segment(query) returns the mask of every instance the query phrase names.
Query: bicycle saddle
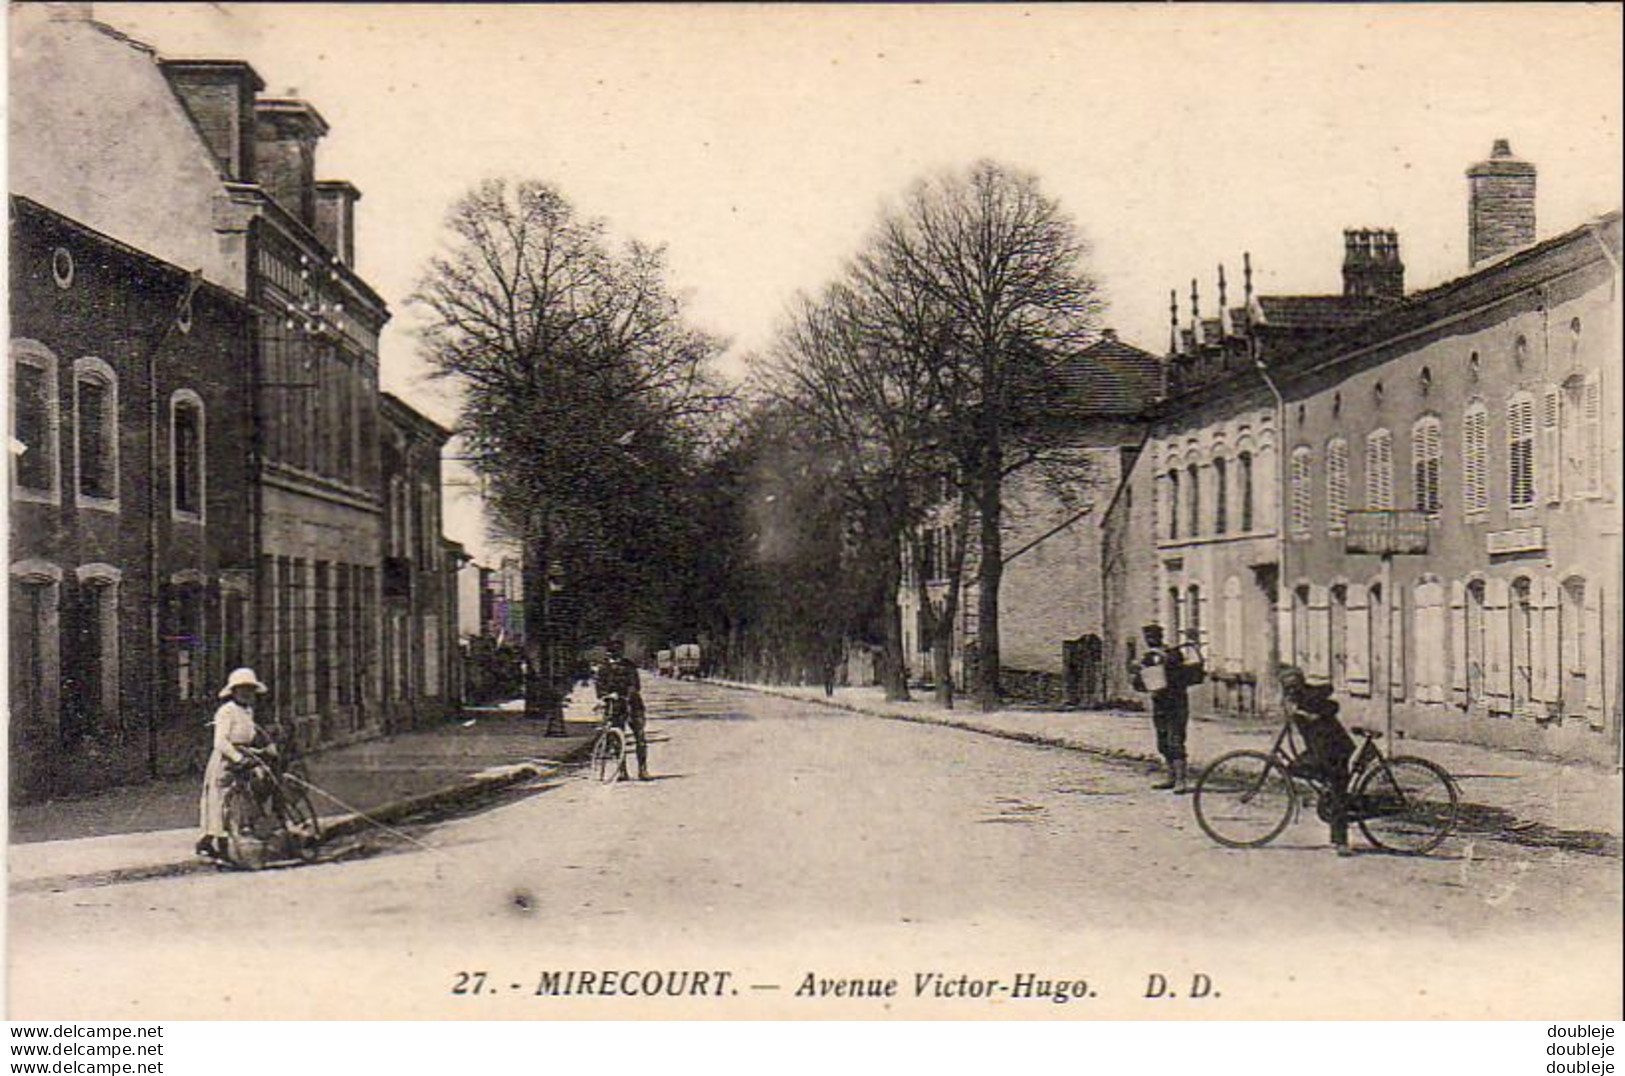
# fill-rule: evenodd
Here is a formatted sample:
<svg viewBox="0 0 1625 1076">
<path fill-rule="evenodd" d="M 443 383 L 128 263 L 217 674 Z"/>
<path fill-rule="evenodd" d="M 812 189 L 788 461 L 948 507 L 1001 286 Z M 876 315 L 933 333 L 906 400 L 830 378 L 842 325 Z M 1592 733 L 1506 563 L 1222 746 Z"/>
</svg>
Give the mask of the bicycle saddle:
<svg viewBox="0 0 1625 1076">
<path fill-rule="evenodd" d="M 1380 739 L 1383 735 L 1383 731 L 1367 729 L 1362 726 L 1355 725 L 1350 727 L 1349 731 L 1354 735 L 1359 736 L 1366 736 L 1375 739 Z"/>
</svg>

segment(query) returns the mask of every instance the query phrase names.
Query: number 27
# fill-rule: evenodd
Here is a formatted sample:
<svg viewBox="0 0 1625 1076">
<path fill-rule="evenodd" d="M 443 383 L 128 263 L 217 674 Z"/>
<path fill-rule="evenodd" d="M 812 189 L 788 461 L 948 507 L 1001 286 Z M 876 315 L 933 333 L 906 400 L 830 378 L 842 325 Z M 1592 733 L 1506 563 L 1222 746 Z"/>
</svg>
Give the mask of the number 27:
<svg viewBox="0 0 1625 1076">
<path fill-rule="evenodd" d="M 454 995 L 481 994 L 486 981 L 487 973 L 483 971 L 468 972 L 464 971 L 456 973 L 456 980 L 451 991 Z"/>
</svg>

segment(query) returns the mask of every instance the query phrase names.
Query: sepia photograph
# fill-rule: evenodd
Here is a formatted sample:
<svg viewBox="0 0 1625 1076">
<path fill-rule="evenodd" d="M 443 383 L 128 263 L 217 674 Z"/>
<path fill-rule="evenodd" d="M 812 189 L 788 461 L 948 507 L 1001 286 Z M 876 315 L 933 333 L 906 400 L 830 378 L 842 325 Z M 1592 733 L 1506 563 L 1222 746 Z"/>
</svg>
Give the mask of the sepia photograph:
<svg viewBox="0 0 1625 1076">
<path fill-rule="evenodd" d="M 1625 1015 L 1625 874 L 1622 870 L 1622 8 L 1588 4 L 455 4 L 11 2 L 6 23 L 9 378 L 5 1015 L 9 1021 L 1306 1021 L 1620 1021 Z"/>
</svg>

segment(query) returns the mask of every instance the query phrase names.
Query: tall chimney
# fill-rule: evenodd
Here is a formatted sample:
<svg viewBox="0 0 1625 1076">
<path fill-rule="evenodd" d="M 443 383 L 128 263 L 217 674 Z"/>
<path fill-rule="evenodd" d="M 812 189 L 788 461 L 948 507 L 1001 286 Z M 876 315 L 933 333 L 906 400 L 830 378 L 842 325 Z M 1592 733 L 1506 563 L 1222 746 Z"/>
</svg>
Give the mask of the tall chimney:
<svg viewBox="0 0 1625 1076">
<path fill-rule="evenodd" d="M 255 105 L 256 132 L 255 161 L 258 182 L 281 207 L 311 230 L 315 229 L 315 143 L 330 130 L 321 115 L 307 102 L 293 98 L 260 98 Z"/>
<path fill-rule="evenodd" d="M 345 265 L 353 268 L 355 263 L 354 204 L 362 198 L 359 190 L 346 181 L 330 181 L 319 181 L 315 185 L 315 233 L 328 250 Z"/>
<path fill-rule="evenodd" d="M 1404 269 L 1400 256 L 1397 231 L 1382 229 L 1345 229 L 1345 259 L 1343 265 L 1344 293 L 1345 297 L 1364 297 L 1397 302 L 1404 297 Z"/>
<path fill-rule="evenodd" d="M 264 88 L 264 83 L 249 64 L 237 61 L 193 60 L 165 60 L 160 62 L 160 68 L 196 125 L 227 179 L 242 182 L 254 182 L 255 134 L 254 113 L 255 95 Z"/>
<path fill-rule="evenodd" d="M 1473 165 L 1467 171 L 1470 193 L 1469 216 L 1469 268 L 1486 260 L 1533 243 L 1536 236 L 1536 167 L 1531 163 L 1514 157 L 1506 139 L 1496 139 L 1490 158 Z"/>
</svg>

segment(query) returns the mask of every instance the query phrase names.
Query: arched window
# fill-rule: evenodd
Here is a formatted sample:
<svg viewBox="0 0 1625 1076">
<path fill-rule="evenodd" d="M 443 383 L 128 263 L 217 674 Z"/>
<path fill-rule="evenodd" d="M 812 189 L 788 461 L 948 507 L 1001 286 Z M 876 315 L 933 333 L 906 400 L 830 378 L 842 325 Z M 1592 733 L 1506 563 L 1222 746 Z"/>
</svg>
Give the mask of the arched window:
<svg viewBox="0 0 1625 1076">
<path fill-rule="evenodd" d="M 1178 640 L 1183 629 L 1183 599 L 1181 590 L 1176 585 L 1168 589 L 1168 600 L 1169 604 L 1165 638 L 1170 643 Z"/>
<path fill-rule="evenodd" d="M 1474 580 L 1467 585 L 1466 620 L 1463 658 L 1466 674 L 1468 707 L 1482 704 L 1486 697 L 1487 685 L 1487 587 L 1483 580 Z"/>
<path fill-rule="evenodd" d="M 1222 457 L 1214 459 L 1212 466 L 1214 475 L 1214 532 L 1220 536 L 1228 532 L 1228 461 Z"/>
<path fill-rule="evenodd" d="M 33 340 L 12 340 L 11 345 L 11 415 L 13 495 L 20 501 L 56 503 L 60 491 L 59 442 L 58 367 L 56 356 L 47 348 Z"/>
<path fill-rule="evenodd" d="M 1469 515 L 1488 511 L 1488 445 L 1487 410 L 1483 403 L 1475 401 L 1469 404 L 1464 413 L 1462 450 L 1463 458 L 1463 484 L 1462 499 L 1463 511 Z"/>
<path fill-rule="evenodd" d="M 1168 488 L 1169 492 L 1168 505 L 1168 538 L 1177 539 L 1180 535 L 1180 514 L 1181 510 L 1180 487 L 1180 472 L 1176 469 L 1171 469 L 1168 474 Z"/>
<path fill-rule="evenodd" d="M 1306 584 L 1294 588 L 1291 610 L 1293 664 L 1307 672 L 1311 664 L 1310 619 L 1310 589 Z"/>
<path fill-rule="evenodd" d="M 1188 534 L 1194 538 L 1202 533 L 1201 522 L 1201 508 L 1200 475 L 1198 465 L 1194 461 L 1187 467 L 1188 525 Z"/>
<path fill-rule="evenodd" d="M 1306 446 L 1300 445 L 1292 450 L 1290 488 L 1291 529 L 1293 537 L 1306 540 L 1310 535 L 1312 507 L 1311 490 L 1311 450 Z"/>
<path fill-rule="evenodd" d="M 1440 512 L 1440 473 L 1442 449 L 1440 420 L 1436 417 L 1429 416 L 1419 419 L 1412 427 L 1412 461 L 1414 506 L 1418 511 L 1434 514 Z"/>
<path fill-rule="evenodd" d="M 1392 435 L 1386 428 L 1372 431 L 1366 438 L 1365 476 L 1366 480 L 1366 508 L 1376 510 L 1393 509 L 1392 448 Z"/>
<path fill-rule="evenodd" d="M 116 375 L 109 365 L 95 357 L 83 357 L 74 363 L 75 473 L 76 501 L 83 506 L 116 508 L 119 494 L 118 384 Z"/>
<path fill-rule="evenodd" d="M 1525 716 L 1531 712 L 1534 700 L 1536 618 L 1531 579 L 1521 576 L 1513 581 L 1510 592 L 1512 693 L 1513 697 L 1513 713 Z"/>
<path fill-rule="evenodd" d="M 1328 533 L 1335 536 L 1345 533 L 1348 507 L 1348 449 L 1346 440 L 1340 436 L 1329 440 L 1326 447 L 1327 515 Z"/>
<path fill-rule="evenodd" d="M 1202 603 L 1199 585 L 1192 584 L 1187 588 L 1186 599 L 1186 620 L 1182 630 L 1182 635 L 1187 634 L 1199 641 L 1202 640 Z M 1170 642 L 1178 642 L 1183 640 L 1176 638 Z"/>
<path fill-rule="evenodd" d="M 1247 452 L 1241 452 L 1237 458 L 1238 480 L 1240 500 L 1240 527 L 1245 532 L 1251 532 L 1255 526 L 1254 502 L 1253 455 Z"/>
<path fill-rule="evenodd" d="M 177 518 L 199 522 L 203 521 L 205 501 L 205 425 L 203 404 L 197 394 L 190 390 L 179 390 L 172 395 L 170 405 L 172 511 Z"/>
<path fill-rule="evenodd" d="M 1330 588 L 1330 613 L 1329 650 L 1331 682 L 1337 691 L 1346 691 L 1348 683 L 1349 640 L 1348 635 L 1348 587 L 1338 583 Z"/>
<path fill-rule="evenodd" d="M 1507 435 L 1508 453 L 1507 457 L 1508 503 L 1513 508 L 1531 507 L 1535 502 L 1535 415 L 1533 398 L 1526 393 L 1518 393 L 1509 400 L 1507 406 Z"/>
</svg>

